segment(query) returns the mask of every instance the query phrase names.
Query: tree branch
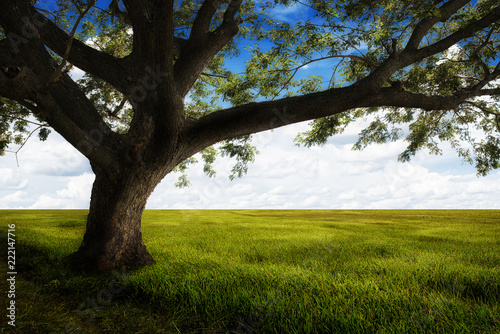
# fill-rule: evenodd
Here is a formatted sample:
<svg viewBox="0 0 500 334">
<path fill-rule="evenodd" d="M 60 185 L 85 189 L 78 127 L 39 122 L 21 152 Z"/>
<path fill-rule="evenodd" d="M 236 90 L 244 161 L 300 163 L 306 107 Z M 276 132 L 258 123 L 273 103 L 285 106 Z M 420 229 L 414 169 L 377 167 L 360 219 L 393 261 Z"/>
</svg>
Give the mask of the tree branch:
<svg viewBox="0 0 500 334">
<path fill-rule="evenodd" d="M 478 91 L 473 95 L 477 96 L 500 96 L 500 88 L 496 88 L 498 89 L 482 89 Z"/>
<path fill-rule="evenodd" d="M 9 40 L 0 40 L 0 65 L 15 64 L 21 68 L 20 74 L 12 78 L 0 72 L 0 96 L 8 98 L 21 104 L 38 114 L 56 131 L 75 147 L 94 164 L 104 166 L 114 166 L 117 162 L 117 157 L 113 150 L 121 146 L 121 137 L 111 131 L 99 115 L 92 102 L 87 98 L 82 90 L 66 75 L 51 86 L 49 91 L 42 91 L 41 89 L 54 70 L 54 60 L 43 43 L 39 38 L 30 38 L 23 41 L 24 45 L 21 52 L 15 53 Z M 13 5 L 14 0 L 9 0 L 10 4 L 6 7 L 10 10 L 0 12 L 0 21 L 3 28 L 11 34 L 17 34 L 21 36 L 26 23 L 21 19 L 31 9 L 26 5 Z M 34 103 L 27 104 L 26 100 Z"/>
<path fill-rule="evenodd" d="M 452 96 L 433 96 L 403 91 L 393 87 L 383 87 L 375 94 L 367 94 L 354 85 L 350 87 L 330 89 L 325 91 L 271 101 L 247 104 L 212 113 L 191 122 L 182 135 L 183 138 L 190 138 L 189 146 L 190 146 L 189 156 L 194 154 L 207 147 L 223 140 L 268 130 L 294 123 L 320 118 L 337 114 L 356 108 L 371 107 L 388 107 L 413 108 L 427 110 L 450 110 L 455 108 L 470 96 L 466 92 Z"/>
<path fill-rule="evenodd" d="M 9 118 L 18 120 L 29 123 L 35 125 L 39 127 L 49 127 L 49 125 L 47 124 L 43 124 L 35 122 L 28 120 L 25 119 L 20 117 L 9 115 L 2 115 Z M 27 106 L 22 105 L 25 107 Z"/>
<path fill-rule="evenodd" d="M 109 7 L 112 17 L 116 17 L 119 20 L 126 24 L 131 25 L 131 21 L 127 13 L 123 11 L 119 8 L 119 0 L 112 0 L 109 6 Z"/>
<path fill-rule="evenodd" d="M 485 108 L 479 104 L 475 102 L 471 101 L 465 101 L 465 103 L 473 106 L 481 110 L 484 114 L 489 115 L 493 115 L 497 117 L 500 116 L 500 113 L 491 111 Z"/>
<path fill-rule="evenodd" d="M 458 42 L 472 36 L 477 32 L 487 27 L 500 19 L 500 7 L 496 7 L 482 18 L 469 24 L 463 28 L 443 39 L 431 45 L 418 49 L 414 49 L 414 45 L 417 45 L 418 38 L 423 38 L 431 27 L 425 26 L 426 27 L 417 26 L 414 31 L 413 41 L 408 43 L 407 47 L 397 57 L 390 57 L 369 75 L 356 84 L 362 89 L 365 89 L 370 92 L 376 92 L 390 77 L 396 71 L 428 57 L 435 54 L 445 51 Z M 449 6 L 447 10 L 438 18 L 443 19 L 452 15 L 454 10 L 466 0 L 456 0 L 448 2 L 441 7 Z M 437 17 L 432 20 L 437 20 Z"/>
<path fill-rule="evenodd" d="M 496 21 L 500 20 L 500 7 L 494 7 L 487 15 L 480 19 L 471 23 L 445 38 L 435 43 L 417 50 L 413 51 L 413 56 L 408 58 L 408 62 L 412 63 L 446 50 L 460 41 L 473 36 L 475 33 L 484 29 Z"/>
<path fill-rule="evenodd" d="M 213 11 L 213 4 L 217 4 L 216 0 L 205 0 L 209 3 L 204 3 L 200 9 L 203 10 L 199 17 L 196 29 L 192 33 L 191 37 L 187 42 L 174 66 L 174 73 L 178 95 L 185 96 L 199 77 L 207 65 L 220 50 L 229 43 L 239 30 L 240 19 L 234 17 L 239 10 L 242 0 L 232 0 L 229 4 L 225 12 L 223 21 L 219 27 L 214 31 L 203 34 L 207 26 L 208 17 Z"/>
<path fill-rule="evenodd" d="M 67 54 L 67 61 L 73 64 L 80 69 L 104 80 L 125 94 L 131 85 L 123 74 L 127 72 L 129 57 L 121 59 L 116 58 L 104 52 L 99 51 L 78 40 L 74 39 L 54 23 L 36 11 L 35 13 L 30 13 L 31 21 L 36 23 L 40 37 L 47 46 L 58 54 L 64 57 L 69 47 L 69 51 Z"/>
<path fill-rule="evenodd" d="M 115 107 L 112 111 L 108 109 L 106 110 L 108 115 L 111 117 L 117 117 L 117 115 L 123 108 L 125 104 L 129 99 L 128 97 L 124 97 L 118 106 Z"/>
<path fill-rule="evenodd" d="M 87 5 L 84 11 L 80 11 L 80 13 L 77 19 L 69 36 L 69 41 L 66 47 L 66 49 L 62 57 L 61 64 L 57 68 L 51 77 L 50 77 L 45 85 L 45 89 L 49 89 L 50 85 L 59 80 L 61 76 L 67 73 L 71 69 L 70 65 L 67 71 L 65 68 L 73 42 L 75 34 L 80 22 L 83 18 L 89 11 L 92 7 L 95 4 L 96 0 L 91 0 Z"/>
<path fill-rule="evenodd" d="M 269 71 L 269 73 L 275 72 L 292 71 L 294 71 L 293 72 L 289 79 L 283 84 L 281 89 L 278 92 L 275 97 L 278 97 L 281 92 L 282 91 L 283 91 L 293 78 L 300 68 L 301 68 L 315 62 L 328 59 L 340 58 L 344 59 L 348 58 L 360 61 L 366 63 L 372 67 L 373 68 L 377 68 L 377 67 L 374 63 L 363 57 L 354 55 L 335 55 L 331 56 L 328 56 L 315 59 L 308 61 L 290 70 L 281 70 Z"/>
<path fill-rule="evenodd" d="M 198 41 L 202 40 L 206 38 L 209 31 L 212 20 L 217 10 L 222 3 L 221 0 L 205 0 L 202 4 L 193 22 L 189 40 L 194 41 Z"/>
<path fill-rule="evenodd" d="M 410 51 L 417 50 L 422 40 L 436 23 L 445 21 L 461 8 L 471 1 L 469 0 L 452 0 L 442 5 L 439 9 L 440 15 L 433 17 L 424 19 L 417 23 L 417 24 L 406 46 L 405 50 Z"/>
</svg>

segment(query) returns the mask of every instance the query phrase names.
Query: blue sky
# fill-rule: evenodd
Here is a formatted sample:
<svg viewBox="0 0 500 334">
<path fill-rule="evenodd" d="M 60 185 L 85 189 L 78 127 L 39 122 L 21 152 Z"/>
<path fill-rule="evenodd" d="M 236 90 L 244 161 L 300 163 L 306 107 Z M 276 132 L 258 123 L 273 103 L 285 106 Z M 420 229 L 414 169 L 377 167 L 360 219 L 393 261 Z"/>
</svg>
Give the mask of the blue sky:
<svg viewBox="0 0 500 334">
<path fill-rule="evenodd" d="M 217 177 L 211 180 L 202 172 L 202 165 L 194 165 L 189 172 L 192 187 L 180 189 L 173 187 L 178 175 L 169 174 L 157 188 L 148 202 L 147 208 L 154 209 L 244 209 L 255 208 L 294 209 L 299 208 L 322 209 L 377 209 L 408 208 L 423 209 L 468 208 L 500 208 L 500 171 L 495 171 L 486 177 L 476 178 L 474 168 L 461 160 L 452 149 L 444 144 L 442 156 L 432 156 L 420 151 L 410 163 L 397 163 L 397 156 L 405 149 L 405 142 L 399 141 L 388 144 L 371 146 L 363 151 L 352 151 L 351 147 L 365 123 L 360 122 L 348 128 L 344 134 L 333 137 L 323 147 L 301 148 L 294 146 L 293 140 L 297 133 L 309 129 L 306 122 L 254 135 L 254 143 L 260 152 L 255 163 L 250 165 L 248 175 L 230 182 L 228 177 L 234 161 L 228 158 L 219 158 L 215 165 Z M 14 153 L 0 157 L 0 209 L 13 208 L 88 208 L 93 175 L 87 160 L 54 132 L 45 143 L 34 139 L 30 140 L 18 154 L 19 168 Z M 280 8 L 275 12 L 285 21 L 299 20 L 305 9 L 295 6 L 287 9 Z M 314 74 L 325 69 L 325 63 L 316 63 L 300 70 L 300 75 Z"/>
</svg>

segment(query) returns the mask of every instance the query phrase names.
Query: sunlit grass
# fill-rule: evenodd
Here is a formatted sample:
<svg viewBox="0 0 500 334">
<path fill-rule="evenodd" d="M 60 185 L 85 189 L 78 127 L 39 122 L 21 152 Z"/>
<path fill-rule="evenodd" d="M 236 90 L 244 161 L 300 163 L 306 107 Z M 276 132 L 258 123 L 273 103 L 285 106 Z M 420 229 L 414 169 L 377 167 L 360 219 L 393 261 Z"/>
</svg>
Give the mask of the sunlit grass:
<svg viewBox="0 0 500 334">
<path fill-rule="evenodd" d="M 195 210 L 191 211 L 147 211 L 143 218 L 143 234 L 146 245 L 157 262 L 152 266 L 123 274 L 119 290 L 107 290 L 110 275 L 88 276 L 70 272 L 63 259 L 78 248 L 85 229 L 86 211 L 0 211 L 2 233 L 8 224 L 15 223 L 18 241 L 18 271 L 26 283 L 28 292 L 40 295 L 41 299 L 54 295 L 65 302 L 64 313 L 54 304 L 52 324 L 39 327 L 33 325 L 50 303 L 27 310 L 18 318 L 18 328 L 46 328 L 42 332 L 60 331 L 70 322 L 85 332 L 101 332 L 188 333 L 193 332 L 252 333 L 498 333 L 500 329 L 500 211 L 340 211 Z M 88 300 L 100 296 L 110 298 L 91 306 Z M 131 325 L 131 314 L 136 316 L 141 325 Z M 82 311 L 86 308 L 94 309 L 92 318 Z"/>
</svg>

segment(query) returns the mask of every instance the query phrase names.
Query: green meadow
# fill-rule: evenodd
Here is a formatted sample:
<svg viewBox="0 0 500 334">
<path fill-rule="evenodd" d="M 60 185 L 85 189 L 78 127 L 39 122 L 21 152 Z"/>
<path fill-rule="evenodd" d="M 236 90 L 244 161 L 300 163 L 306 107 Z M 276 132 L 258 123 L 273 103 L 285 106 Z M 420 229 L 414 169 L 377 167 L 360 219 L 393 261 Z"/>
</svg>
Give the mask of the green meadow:
<svg viewBox="0 0 500 334">
<path fill-rule="evenodd" d="M 3 260 L 0 267 L 2 295 L 7 294 L 7 229 L 9 224 L 16 225 L 16 327 L 9 326 L 2 314 L 2 332 L 23 333 L 500 333 L 500 210 L 403 210 L 357 211 L 334 210 L 190 210 L 146 211 L 143 217 L 143 238 L 157 264 L 139 270 L 95 275 L 74 272 L 69 268 L 65 257 L 78 249 L 85 229 L 86 210 L 29 211 L 1 210 L 0 217 Z M 6 314 L 7 301 L 1 305 Z"/>
</svg>

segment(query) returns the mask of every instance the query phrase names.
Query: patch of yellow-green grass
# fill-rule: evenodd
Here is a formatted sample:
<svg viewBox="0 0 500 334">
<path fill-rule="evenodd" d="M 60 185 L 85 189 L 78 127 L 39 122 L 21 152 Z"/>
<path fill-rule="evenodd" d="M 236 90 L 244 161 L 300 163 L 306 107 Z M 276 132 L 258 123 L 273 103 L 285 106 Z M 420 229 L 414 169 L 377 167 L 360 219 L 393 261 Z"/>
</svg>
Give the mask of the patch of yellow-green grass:
<svg viewBox="0 0 500 334">
<path fill-rule="evenodd" d="M 73 319 L 82 332 L 136 333 L 141 331 L 151 333 L 211 333 L 495 333 L 500 331 L 500 211 L 496 210 L 365 210 L 180 210 L 145 212 L 143 219 L 143 237 L 157 264 L 132 272 L 92 276 L 73 273 L 67 269 L 64 258 L 79 247 L 85 225 L 86 211 L 0 211 L 0 227 L 4 233 L 8 224 L 15 223 L 19 242 L 19 275 L 42 296 L 53 295 L 63 301 L 63 320 Z M 41 309 L 33 308 L 19 319 L 20 325 L 39 321 Z M 53 311 L 46 319 L 54 318 L 53 330 L 61 330 L 61 322 Z M 139 325 L 132 325 L 131 317 L 139 319 Z"/>
</svg>

